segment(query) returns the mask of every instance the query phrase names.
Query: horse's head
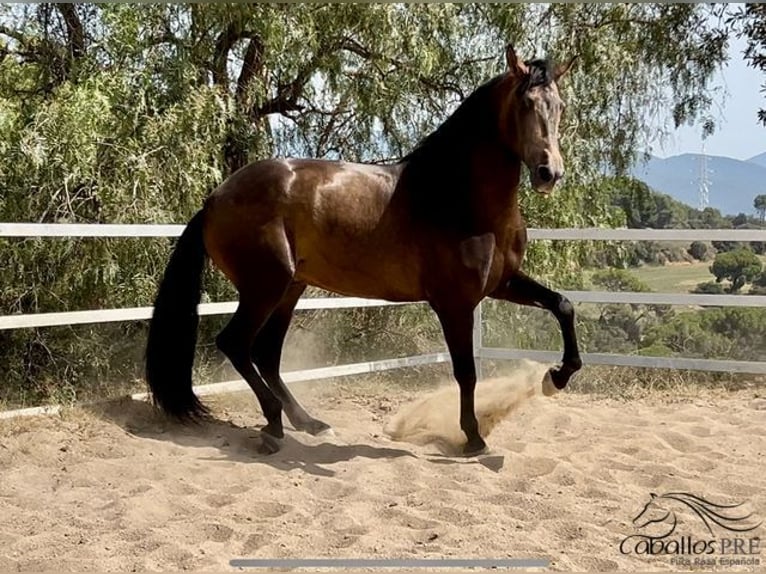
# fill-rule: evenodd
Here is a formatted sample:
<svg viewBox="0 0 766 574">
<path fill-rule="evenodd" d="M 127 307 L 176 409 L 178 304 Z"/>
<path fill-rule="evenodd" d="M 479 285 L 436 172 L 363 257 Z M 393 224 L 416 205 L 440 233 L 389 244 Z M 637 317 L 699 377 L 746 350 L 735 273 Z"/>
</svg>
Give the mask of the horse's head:
<svg viewBox="0 0 766 574">
<path fill-rule="evenodd" d="M 643 528 L 651 524 L 663 522 L 671 518 L 672 512 L 664 507 L 661 502 L 662 498 L 651 492 L 650 499 L 639 513 L 633 520 L 634 525 L 638 528 Z"/>
<path fill-rule="evenodd" d="M 506 143 L 529 169 L 531 186 L 538 192 L 548 194 L 564 174 L 564 166 L 558 143 L 560 121 L 564 108 L 564 103 L 560 97 L 557 82 L 567 73 L 573 62 L 574 58 L 565 65 L 554 67 L 545 60 L 522 61 L 517 56 L 510 43 L 506 48 L 506 61 L 508 69 L 502 85 L 504 86 L 500 117 L 502 134 Z"/>
</svg>

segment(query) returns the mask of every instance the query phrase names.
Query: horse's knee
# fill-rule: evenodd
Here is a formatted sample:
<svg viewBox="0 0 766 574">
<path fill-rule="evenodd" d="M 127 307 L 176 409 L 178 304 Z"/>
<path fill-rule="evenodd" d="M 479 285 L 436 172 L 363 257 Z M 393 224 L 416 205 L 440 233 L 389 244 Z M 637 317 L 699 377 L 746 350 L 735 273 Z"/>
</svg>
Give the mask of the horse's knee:
<svg viewBox="0 0 766 574">
<path fill-rule="evenodd" d="M 560 297 L 558 304 L 558 314 L 563 318 L 570 320 L 574 318 L 575 312 L 573 304 L 571 303 L 569 299 L 562 295 Z"/>
</svg>

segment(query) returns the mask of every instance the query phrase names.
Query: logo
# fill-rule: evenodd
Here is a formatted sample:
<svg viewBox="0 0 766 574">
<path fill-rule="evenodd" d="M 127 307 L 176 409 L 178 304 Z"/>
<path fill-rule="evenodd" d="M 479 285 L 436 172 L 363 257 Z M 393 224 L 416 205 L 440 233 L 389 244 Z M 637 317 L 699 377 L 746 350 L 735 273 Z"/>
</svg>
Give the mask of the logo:
<svg viewBox="0 0 766 574">
<path fill-rule="evenodd" d="M 670 492 L 660 495 L 651 493 L 649 499 L 633 519 L 632 523 L 637 532 L 624 538 L 619 545 L 619 550 L 622 554 L 649 557 L 669 557 L 671 564 L 687 566 L 715 566 L 760 565 L 761 540 L 756 531 L 763 524 L 744 503 L 718 503 L 687 492 Z"/>
</svg>

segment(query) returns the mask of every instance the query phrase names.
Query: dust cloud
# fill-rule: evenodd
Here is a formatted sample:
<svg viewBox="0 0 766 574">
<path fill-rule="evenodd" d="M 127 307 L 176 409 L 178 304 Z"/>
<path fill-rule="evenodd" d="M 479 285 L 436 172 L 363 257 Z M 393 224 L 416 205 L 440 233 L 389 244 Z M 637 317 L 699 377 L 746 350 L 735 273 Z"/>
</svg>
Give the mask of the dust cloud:
<svg viewBox="0 0 766 574">
<path fill-rule="evenodd" d="M 384 428 L 385 434 L 393 440 L 421 445 L 433 445 L 446 455 L 459 454 L 466 439 L 459 425 L 459 390 L 456 382 L 452 381 L 436 391 L 404 407 L 394 415 Z M 543 380 L 550 365 L 523 360 L 513 375 L 486 380 L 477 384 L 475 398 L 476 410 L 481 436 L 486 438 L 498 424 L 536 395 L 543 394 Z"/>
</svg>

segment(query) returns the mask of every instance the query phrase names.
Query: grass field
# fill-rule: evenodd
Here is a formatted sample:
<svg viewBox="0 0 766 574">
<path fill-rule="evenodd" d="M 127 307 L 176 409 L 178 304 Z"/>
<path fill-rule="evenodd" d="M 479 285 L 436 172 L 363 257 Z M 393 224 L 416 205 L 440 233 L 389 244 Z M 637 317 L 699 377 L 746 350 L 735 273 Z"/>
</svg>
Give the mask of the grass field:
<svg viewBox="0 0 766 574">
<path fill-rule="evenodd" d="M 715 280 L 714 275 L 709 271 L 712 261 L 706 262 L 680 263 L 673 263 L 665 265 L 647 265 L 636 268 L 630 268 L 629 271 L 649 286 L 652 291 L 659 292 L 682 293 L 690 292 L 697 284 Z M 766 256 L 760 256 L 761 262 L 766 270 Z M 742 289 L 742 293 L 747 293 L 750 288 L 749 284 Z M 728 281 L 724 281 L 724 286 L 728 286 Z"/>
<path fill-rule="evenodd" d="M 631 268 L 629 271 L 649 286 L 652 290 L 657 292 L 686 293 L 690 291 L 699 283 L 712 281 L 716 278 L 709 271 L 710 262 L 695 262 L 693 263 L 679 263 L 660 266 L 644 266 L 637 268 Z"/>
</svg>

